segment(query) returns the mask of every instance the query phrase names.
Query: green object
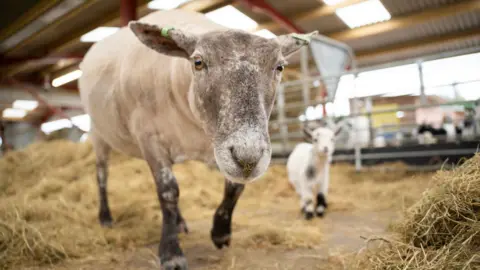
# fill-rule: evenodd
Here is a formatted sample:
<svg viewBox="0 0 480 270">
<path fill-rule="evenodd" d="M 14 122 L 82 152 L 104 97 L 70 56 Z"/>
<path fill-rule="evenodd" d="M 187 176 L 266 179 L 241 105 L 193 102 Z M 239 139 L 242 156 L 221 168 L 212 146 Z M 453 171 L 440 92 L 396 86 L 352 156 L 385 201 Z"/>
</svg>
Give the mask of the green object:
<svg viewBox="0 0 480 270">
<path fill-rule="evenodd" d="M 174 30 L 176 28 L 172 27 L 163 27 L 161 30 L 161 34 L 164 38 L 165 37 L 169 38 L 170 37 L 168 33 L 170 30 Z"/>
<path fill-rule="evenodd" d="M 306 34 L 302 34 L 292 33 L 291 36 L 296 39 L 304 41 L 307 44 L 309 44 L 311 40 L 311 35 Z"/>
</svg>

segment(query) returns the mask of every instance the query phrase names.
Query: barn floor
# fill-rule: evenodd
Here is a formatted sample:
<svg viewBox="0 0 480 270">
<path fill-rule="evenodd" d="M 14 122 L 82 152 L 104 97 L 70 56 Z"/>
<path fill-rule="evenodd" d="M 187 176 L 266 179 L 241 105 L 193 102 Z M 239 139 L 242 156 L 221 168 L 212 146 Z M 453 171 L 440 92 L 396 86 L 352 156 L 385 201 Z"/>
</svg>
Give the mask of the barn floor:
<svg viewBox="0 0 480 270">
<path fill-rule="evenodd" d="M 227 269 L 349 269 L 350 258 L 365 244 L 362 238 L 382 233 L 401 211 L 415 202 L 429 185 L 430 174 L 411 174 L 400 163 L 356 174 L 351 166 L 338 164 L 332 167 L 328 212 L 324 218 L 305 221 L 300 214 L 298 198 L 287 181 L 285 166 L 273 165 L 263 178 L 249 185 L 239 202 L 233 218 L 233 237 L 230 249 L 216 250 L 209 237 L 212 216 L 222 196 L 223 178 L 219 173 L 198 162 L 189 162 L 173 168 L 181 189 L 180 207 L 191 231 L 188 235 L 181 235 L 181 244 L 189 262 L 190 269 L 222 270 Z M 95 180 L 95 159 L 90 145 L 59 141 L 34 145 L 21 152 L 13 153 L 0 160 L 0 174 L 5 175 L 5 181 L 0 184 L 0 218 L 12 232 L 0 233 L 0 243 L 13 243 L 6 256 L 0 256 L 0 269 L 62 270 L 70 269 L 159 269 L 156 253 L 161 227 L 161 214 L 148 167 L 143 161 L 115 154 L 110 163 L 109 198 L 115 224 L 111 229 L 102 229 L 97 222 L 97 192 Z"/>
</svg>

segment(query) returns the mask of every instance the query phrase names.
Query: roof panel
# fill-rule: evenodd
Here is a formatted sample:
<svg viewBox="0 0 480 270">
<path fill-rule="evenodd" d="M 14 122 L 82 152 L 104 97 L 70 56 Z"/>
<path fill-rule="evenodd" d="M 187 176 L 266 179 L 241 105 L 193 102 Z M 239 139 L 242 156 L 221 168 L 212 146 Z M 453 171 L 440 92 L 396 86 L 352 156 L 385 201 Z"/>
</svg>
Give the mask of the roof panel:
<svg viewBox="0 0 480 270">
<path fill-rule="evenodd" d="M 426 9 L 438 7 L 444 5 L 456 3 L 460 2 L 464 2 L 467 0 L 381 0 L 387 10 L 394 16 L 399 16 L 414 12 L 421 11 Z"/>
<path fill-rule="evenodd" d="M 437 36 L 444 35 L 450 33 L 460 32 L 480 27 L 480 11 L 474 11 L 456 15 L 438 20 L 412 26 L 404 29 L 394 30 L 367 38 L 360 38 L 347 43 L 356 50 L 369 50 L 395 44 Z"/>
</svg>

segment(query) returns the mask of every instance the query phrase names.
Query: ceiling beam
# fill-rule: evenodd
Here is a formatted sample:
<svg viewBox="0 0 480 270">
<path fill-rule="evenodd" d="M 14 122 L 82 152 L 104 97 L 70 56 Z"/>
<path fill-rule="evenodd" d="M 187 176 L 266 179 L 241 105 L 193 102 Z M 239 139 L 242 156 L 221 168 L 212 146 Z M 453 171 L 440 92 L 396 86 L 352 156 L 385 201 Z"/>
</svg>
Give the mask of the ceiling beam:
<svg viewBox="0 0 480 270">
<path fill-rule="evenodd" d="M 0 41 L 2 41 L 16 32 L 20 30 L 28 24 L 40 16 L 45 12 L 60 2 L 60 0 L 41 0 L 30 9 L 12 23 L 5 28 L 0 31 Z"/>
<path fill-rule="evenodd" d="M 356 57 L 359 62 L 365 62 L 374 61 L 374 59 L 387 56 L 392 56 L 398 54 L 402 54 L 407 53 L 411 51 L 415 51 L 437 46 L 446 45 L 451 43 L 462 42 L 473 39 L 478 38 L 480 39 L 480 29 L 478 28 L 473 29 L 461 32 L 451 33 L 439 36 L 436 36 L 428 38 L 424 38 L 407 42 L 383 47 L 379 49 L 373 50 L 360 51 L 356 53 Z"/>
<path fill-rule="evenodd" d="M 347 0 L 335 5 L 329 6 L 325 4 L 311 11 L 300 13 L 292 17 L 291 20 L 298 24 L 307 21 L 329 16 L 334 15 L 336 9 L 340 8 L 359 3 L 366 0 Z M 277 24 L 276 22 L 272 21 L 273 22 L 264 23 L 259 25 L 257 28 L 262 29 L 266 28 L 273 32 L 282 29 L 281 25 Z"/>
<path fill-rule="evenodd" d="M 423 11 L 417 12 L 396 18 L 392 18 L 391 20 L 375 24 L 330 34 L 328 36 L 331 38 L 342 41 L 347 41 L 380 34 L 395 30 L 404 29 L 416 25 L 456 15 L 463 13 L 470 12 L 480 9 L 480 1 L 476 0 L 470 0 L 442 6 L 437 8 L 429 9 Z"/>
<path fill-rule="evenodd" d="M 115 12 L 107 15 L 101 19 L 91 23 L 82 29 L 74 32 L 63 39 L 55 43 L 45 56 L 45 57 L 54 56 L 59 56 L 68 52 L 72 48 L 81 44 L 80 37 L 84 34 L 94 29 L 99 26 L 120 26 L 120 20 L 118 11 Z M 197 1 L 188 2 L 180 7 L 183 9 L 202 12 L 206 12 L 228 4 L 232 3 L 232 0 L 195 0 Z M 137 1 L 138 7 L 137 13 L 140 18 L 153 11 L 148 9 L 146 4 L 146 0 Z M 9 68 L 7 75 L 12 76 L 19 72 L 21 72 L 25 66 L 24 62 L 23 64 L 19 64 Z M 38 32 L 45 31 L 53 25 L 50 25 Z M 61 23 L 56 21 L 55 24 Z M 37 36 L 41 33 L 37 33 L 36 36 Z"/>
</svg>

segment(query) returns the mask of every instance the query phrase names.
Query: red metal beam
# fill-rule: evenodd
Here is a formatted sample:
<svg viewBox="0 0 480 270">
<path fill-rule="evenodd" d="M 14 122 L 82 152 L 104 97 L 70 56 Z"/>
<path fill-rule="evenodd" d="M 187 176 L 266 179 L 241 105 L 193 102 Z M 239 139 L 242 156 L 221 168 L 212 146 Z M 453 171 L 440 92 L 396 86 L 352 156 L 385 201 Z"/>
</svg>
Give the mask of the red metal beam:
<svg viewBox="0 0 480 270">
<path fill-rule="evenodd" d="M 137 15 L 136 8 L 136 0 L 121 0 L 120 13 L 121 22 L 122 26 L 127 26 L 129 21 L 136 20 Z"/>
<path fill-rule="evenodd" d="M 290 19 L 283 15 L 279 12 L 272 6 L 268 3 L 263 0 L 237 0 L 243 3 L 254 12 L 261 13 L 268 15 L 271 19 L 279 24 L 289 31 L 297 33 L 304 33 L 304 31 L 293 23 Z"/>
</svg>

